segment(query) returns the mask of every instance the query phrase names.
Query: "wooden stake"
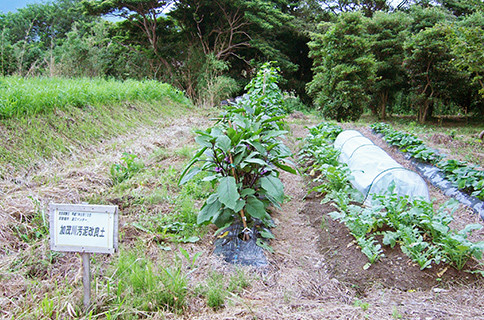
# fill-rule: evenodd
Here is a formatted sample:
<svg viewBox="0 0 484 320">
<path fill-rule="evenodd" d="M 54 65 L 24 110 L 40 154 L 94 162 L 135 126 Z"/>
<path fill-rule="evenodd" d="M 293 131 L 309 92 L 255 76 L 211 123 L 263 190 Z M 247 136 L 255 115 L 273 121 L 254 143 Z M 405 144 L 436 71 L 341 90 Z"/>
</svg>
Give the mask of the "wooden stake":
<svg viewBox="0 0 484 320">
<path fill-rule="evenodd" d="M 84 299 L 83 297 L 84 308 L 87 313 L 90 303 L 91 287 L 91 283 L 90 262 L 90 254 L 86 252 L 82 253 L 83 275 Z"/>
</svg>

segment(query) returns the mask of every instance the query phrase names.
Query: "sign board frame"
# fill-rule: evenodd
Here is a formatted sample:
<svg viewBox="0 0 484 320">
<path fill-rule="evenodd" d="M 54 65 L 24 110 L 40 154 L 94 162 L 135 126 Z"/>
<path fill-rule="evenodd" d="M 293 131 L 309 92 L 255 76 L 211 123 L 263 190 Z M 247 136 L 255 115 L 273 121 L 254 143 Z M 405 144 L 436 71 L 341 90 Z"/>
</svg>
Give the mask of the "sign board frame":
<svg viewBox="0 0 484 320">
<path fill-rule="evenodd" d="M 118 207 L 106 205 L 72 204 L 57 204 L 53 203 L 49 205 L 50 221 L 50 246 L 53 251 L 90 253 L 103 253 L 112 254 L 118 250 Z M 75 223 L 76 230 L 80 233 L 67 232 L 60 227 L 67 227 L 61 224 L 63 220 L 66 223 Z M 90 245 L 87 240 L 97 243 L 96 245 Z M 84 229 L 82 234 L 78 229 L 82 227 Z M 99 245 L 100 242 L 94 240 L 103 240 L 103 244 Z M 96 221 L 97 225 L 94 226 L 92 220 Z"/>
</svg>

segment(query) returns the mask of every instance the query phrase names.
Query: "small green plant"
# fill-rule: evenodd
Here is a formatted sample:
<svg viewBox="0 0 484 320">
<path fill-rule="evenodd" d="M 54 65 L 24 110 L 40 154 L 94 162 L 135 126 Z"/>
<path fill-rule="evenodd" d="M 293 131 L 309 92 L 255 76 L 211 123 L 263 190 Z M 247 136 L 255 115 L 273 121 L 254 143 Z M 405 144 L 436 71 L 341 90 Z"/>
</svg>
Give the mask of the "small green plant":
<svg viewBox="0 0 484 320">
<path fill-rule="evenodd" d="M 192 269 L 196 268 L 196 261 L 202 254 L 202 252 L 198 252 L 191 257 L 190 256 L 188 252 L 188 251 L 183 248 L 181 248 L 179 249 L 181 253 L 186 259 L 189 264 L 189 268 Z"/>
<path fill-rule="evenodd" d="M 363 300 L 356 299 L 353 304 L 356 307 L 360 307 L 362 310 L 367 311 L 369 309 L 370 305 L 369 303 L 362 301 Z"/>
<path fill-rule="evenodd" d="M 250 280 L 242 269 L 237 269 L 230 275 L 229 279 L 221 273 L 215 271 L 210 273 L 204 284 L 199 285 L 196 289 L 196 293 L 204 297 L 206 300 L 208 306 L 216 310 L 224 307 L 226 298 L 230 294 L 239 294 L 246 288 L 250 287 Z"/>
<path fill-rule="evenodd" d="M 468 163 L 456 160 L 451 159 L 447 159 L 442 161 L 438 163 L 438 167 L 442 169 L 445 174 L 447 179 L 453 183 L 456 187 L 484 201 L 484 171 L 479 170 L 477 166 L 468 164 Z"/>
<path fill-rule="evenodd" d="M 116 279 L 116 284 L 115 293 L 117 298 L 114 300 L 121 304 L 129 305 L 133 308 L 145 311 L 155 311 L 161 309 L 165 309 L 177 312 L 181 312 L 186 304 L 187 288 L 188 280 L 180 265 L 176 261 L 172 266 L 168 267 L 159 266 L 157 269 L 152 262 L 143 255 L 138 254 L 140 249 L 136 249 L 128 251 L 122 251 L 114 266 L 114 271 L 112 279 Z"/>
<path fill-rule="evenodd" d="M 236 268 L 235 271 L 230 277 L 228 285 L 228 291 L 236 294 L 240 293 L 245 289 L 249 287 L 250 287 L 250 280 L 244 270 L 240 268 Z"/>
<path fill-rule="evenodd" d="M 219 309 L 223 307 L 225 303 L 225 299 L 227 294 L 227 292 L 224 287 L 224 279 L 223 275 L 219 273 L 214 272 L 210 274 L 210 275 L 207 281 L 206 297 L 208 306 L 214 309 Z"/>
<path fill-rule="evenodd" d="M 144 168 L 144 164 L 138 159 L 137 155 L 124 152 L 121 158 L 122 162 L 113 164 L 110 169 L 111 176 L 113 184 L 117 184 L 129 179 L 139 172 Z"/>
<path fill-rule="evenodd" d="M 27 243 L 35 242 L 46 237 L 49 233 L 48 219 L 46 215 L 45 210 L 39 200 L 30 196 L 28 197 L 33 203 L 34 207 L 34 211 L 32 215 L 27 216 L 28 223 L 22 223 L 14 225 L 12 227 L 16 235 L 22 240 Z"/>
<path fill-rule="evenodd" d="M 402 319 L 403 316 L 402 315 L 398 310 L 396 306 L 394 306 L 392 310 L 392 317 L 395 319 Z"/>
</svg>

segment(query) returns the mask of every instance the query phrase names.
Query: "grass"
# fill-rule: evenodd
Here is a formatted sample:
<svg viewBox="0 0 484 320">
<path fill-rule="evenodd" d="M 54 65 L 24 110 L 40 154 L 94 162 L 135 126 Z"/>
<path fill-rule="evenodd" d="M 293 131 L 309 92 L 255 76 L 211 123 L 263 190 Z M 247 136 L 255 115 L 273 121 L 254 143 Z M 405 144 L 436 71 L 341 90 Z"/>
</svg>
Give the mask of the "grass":
<svg viewBox="0 0 484 320">
<path fill-rule="evenodd" d="M 0 79 L 0 139 L 2 143 L 0 150 L 0 178 L 5 178 L 7 174 L 31 170 L 46 160 L 54 158 L 61 160 L 71 153 L 81 157 L 85 147 L 105 140 L 126 132 L 131 129 L 146 124 L 153 124 L 153 119 L 160 119 L 162 115 L 166 117 L 171 117 L 185 113 L 192 108 L 190 102 L 178 91 L 166 84 L 153 81 L 138 81 L 128 80 L 123 82 L 112 80 L 90 79 L 28 78 L 9 77 Z M 6 108 L 7 100 L 12 106 Z M 6 109 L 11 110 L 7 115 Z"/>
<path fill-rule="evenodd" d="M 196 287 L 194 292 L 205 299 L 207 306 L 215 310 L 221 309 L 225 306 L 227 297 L 230 295 L 234 295 L 242 293 L 244 289 L 250 287 L 250 279 L 242 269 L 238 268 L 228 277 L 216 271 L 210 272 L 204 284 L 201 284 Z"/>
<path fill-rule="evenodd" d="M 170 310 L 178 313 L 182 311 L 186 304 L 188 277 L 182 270 L 180 264 L 176 263 L 170 266 L 164 266 L 159 260 L 155 263 L 147 258 L 141 248 L 122 251 L 117 260 L 113 263 L 110 278 L 113 282 L 114 304 L 123 305 L 129 313 L 129 309 L 148 311 Z"/>
<path fill-rule="evenodd" d="M 0 119 L 24 117 L 30 117 L 37 114 L 47 114 L 59 110 L 68 110 L 73 107 L 82 108 L 89 108 L 93 106 L 117 104 L 123 102 L 150 102 L 167 98 L 178 103 L 187 103 L 186 99 L 181 92 L 173 89 L 170 85 L 154 81 L 141 81 L 131 80 L 121 81 L 98 78 L 94 79 L 86 78 L 78 78 L 74 79 L 50 77 L 41 77 L 27 78 L 15 76 L 0 77 Z"/>
</svg>

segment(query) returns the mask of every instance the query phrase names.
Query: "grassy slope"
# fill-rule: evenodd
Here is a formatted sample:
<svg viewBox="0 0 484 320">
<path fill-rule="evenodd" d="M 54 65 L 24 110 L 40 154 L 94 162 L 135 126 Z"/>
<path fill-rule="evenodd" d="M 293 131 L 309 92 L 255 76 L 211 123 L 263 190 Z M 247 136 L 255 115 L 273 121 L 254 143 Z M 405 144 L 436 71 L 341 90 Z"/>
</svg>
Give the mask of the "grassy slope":
<svg viewBox="0 0 484 320">
<path fill-rule="evenodd" d="M 95 79 L 91 81 L 87 79 L 67 80 L 69 79 L 33 78 L 27 79 L 13 77 L 0 79 L 0 142 L 0 177 L 13 173 L 31 170 L 46 159 L 59 158 L 75 153 L 81 155 L 83 147 L 118 135 L 143 124 L 149 124 L 160 117 L 169 117 L 188 112 L 191 107 L 189 101 L 182 94 L 168 85 L 152 81 L 139 82 L 133 81 L 122 82 L 110 80 Z"/>
</svg>

